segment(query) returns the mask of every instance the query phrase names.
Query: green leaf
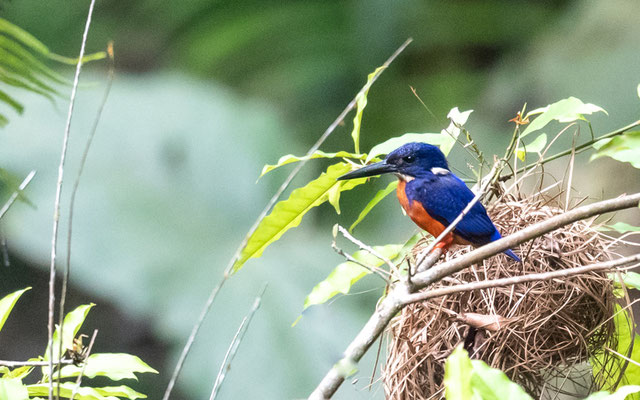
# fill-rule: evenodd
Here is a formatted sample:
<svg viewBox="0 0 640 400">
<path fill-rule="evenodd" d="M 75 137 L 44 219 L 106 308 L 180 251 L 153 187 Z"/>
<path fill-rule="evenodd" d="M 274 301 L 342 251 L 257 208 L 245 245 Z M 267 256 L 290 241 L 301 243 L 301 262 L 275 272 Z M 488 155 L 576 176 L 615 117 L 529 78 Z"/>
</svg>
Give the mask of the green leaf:
<svg viewBox="0 0 640 400">
<path fill-rule="evenodd" d="M 2 377 L 4 378 L 0 378 L 0 399 L 7 400 L 29 400 L 29 394 L 26 386 L 22 384 L 21 379 L 11 378 L 6 378 Z"/>
<path fill-rule="evenodd" d="M 91 303 L 88 305 L 82 305 L 67 314 L 64 319 L 63 323 L 62 354 L 67 349 L 73 348 L 73 339 L 76 337 L 77 333 L 84 322 L 89 311 L 95 304 Z M 58 325 L 54 332 L 52 340 L 53 346 L 53 360 L 57 360 L 60 349 L 61 342 L 60 337 L 60 328 Z M 43 358 L 45 360 L 49 360 L 51 346 L 51 342 L 46 349 Z M 48 380 L 48 375 L 49 369 L 47 365 L 42 368 L 42 373 Z"/>
<path fill-rule="evenodd" d="M 475 395 L 484 400 L 500 400 L 504 399 L 517 400 L 532 400 L 531 396 L 527 394 L 525 390 L 517 384 L 511 381 L 503 372 L 498 369 L 492 368 L 480 360 L 472 360 L 473 372 L 471 379 L 471 387 Z"/>
<path fill-rule="evenodd" d="M 102 388 L 80 387 L 77 392 L 74 398 L 76 400 L 117 400 L 117 398 L 107 393 L 116 392 L 126 393 L 124 391 L 119 391 L 119 388 Z M 27 385 L 29 396 L 40 396 L 47 397 L 49 392 L 49 384 L 47 383 Z M 76 386 L 75 382 L 65 382 L 60 384 L 60 397 L 66 398 L 70 398 Z M 56 384 L 53 391 L 54 395 L 58 393 Z M 133 397 L 134 399 L 141 397 Z"/>
<path fill-rule="evenodd" d="M 138 392 L 127 386 L 122 385 L 120 386 L 104 387 L 94 388 L 97 392 L 105 396 L 118 397 L 122 397 L 133 400 L 141 398 L 147 398 L 147 396 L 143 394 Z"/>
<path fill-rule="evenodd" d="M 627 385 L 619 388 L 615 393 L 611 394 L 606 391 L 602 391 L 594 393 L 588 396 L 585 400 L 625 400 L 630 394 L 634 394 L 640 392 L 640 386 L 636 385 Z"/>
<path fill-rule="evenodd" d="M 632 271 L 626 271 L 621 275 L 622 279 L 622 281 L 627 288 L 630 289 L 635 289 L 640 290 L 640 273 L 639 273 Z M 616 279 L 615 274 L 612 278 L 612 279 Z"/>
<path fill-rule="evenodd" d="M 398 184 L 398 180 L 394 180 L 384 189 L 378 191 L 373 198 L 364 208 L 360 213 L 356 220 L 349 228 L 350 232 L 360 223 L 377 204 L 389 194 L 396 190 Z"/>
<path fill-rule="evenodd" d="M 329 193 L 335 186 L 339 186 L 341 191 L 349 190 L 365 182 L 366 178 L 343 181 L 337 181 L 338 177 L 350 171 L 352 167 L 346 163 L 339 163 L 331 166 L 316 179 L 304 186 L 293 191 L 287 200 L 278 202 L 274 207 L 271 213 L 262 220 L 253 234 L 248 238 L 247 242 L 233 268 L 234 273 L 240 269 L 248 259 L 260 257 L 263 251 L 272 243 L 278 240 L 288 230 L 298 226 L 307 212 L 329 200 Z"/>
<path fill-rule="evenodd" d="M 326 153 L 322 151 L 318 150 L 312 154 L 308 156 L 296 156 L 291 154 L 287 155 L 281 157 L 276 164 L 272 165 L 265 165 L 263 168 L 259 178 L 260 178 L 269 172 L 284 165 L 297 162 L 311 159 L 326 158 L 346 158 L 362 160 L 366 159 L 366 154 L 358 154 L 350 153 L 345 151 L 341 151 L 333 153 Z"/>
<path fill-rule="evenodd" d="M 590 103 L 584 103 L 580 100 L 574 97 L 570 97 L 549 105 L 545 107 L 534 110 L 527 114 L 526 119 L 534 115 L 539 114 L 527 127 L 521 134 L 521 139 L 533 132 L 544 128 L 547 124 L 553 120 L 563 123 L 572 122 L 578 120 L 585 120 L 583 115 L 587 114 L 591 114 L 595 112 L 603 112 L 608 115 L 606 111 L 600 107 Z"/>
<path fill-rule="evenodd" d="M 458 108 L 454 107 L 455 108 L 451 109 L 447 116 L 451 121 L 449 126 L 445 129 L 441 131 L 441 134 L 449 139 L 439 146 L 446 157 L 450 152 L 462 130 L 462 128 L 466 123 L 470 114 L 474 111 L 470 110 L 460 112 Z"/>
<path fill-rule="evenodd" d="M 590 161 L 605 156 L 610 157 L 622 162 L 628 162 L 634 167 L 640 169 L 640 131 L 633 131 L 631 132 L 626 132 L 622 135 L 616 136 L 610 139 L 605 139 L 594 143 L 593 147 L 599 150 L 598 152 L 592 155 Z"/>
<path fill-rule="evenodd" d="M 49 49 L 42 43 L 33 36 L 27 32 L 15 25 L 10 23 L 6 19 L 0 18 L 0 32 L 13 37 L 32 49 L 38 53 L 45 55 L 49 54 Z"/>
<path fill-rule="evenodd" d="M 138 357 L 133 355 L 120 353 L 98 353 L 90 355 L 87 359 L 84 374 L 89 378 L 94 378 L 98 376 L 105 376 L 112 380 L 116 381 L 124 379 L 132 379 L 137 380 L 135 373 L 159 373 L 143 361 Z M 66 378 L 78 376 L 82 370 L 82 366 L 68 365 L 62 368 L 60 372 L 62 378 Z"/>
<path fill-rule="evenodd" d="M 633 226 L 627 223 L 623 222 L 618 222 L 612 225 L 605 225 L 598 229 L 600 230 L 607 231 L 616 231 L 619 233 L 636 232 L 640 232 L 640 227 Z"/>
<path fill-rule="evenodd" d="M 24 63 L 31 69 L 40 73 L 53 81 L 62 84 L 69 84 L 71 83 L 62 76 L 46 66 L 43 62 L 39 60 L 32 54 L 24 48 L 18 43 L 5 36 L 0 36 L 0 48 L 4 48 L 23 60 Z"/>
<path fill-rule="evenodd" d="M 376 70 L 368 75 L 368 79 L 363 91 L 359 93 L 356 100 L 357 108 L 356 114 L 353 120 L 353 124 L 354 126 L 351 135 L 353 139 L 354 143 L 355 153 L 360 153 L 359 147 L 359 143 L 361 123 L 363 112 L 367 104 L 367 98 L 368 92 L 373 82 L 372 81 L 380 72 L 387 67 L 378 67 Z"/>
<path fill-rule="evenodd" d="M 18 102 L 11 97 L 6 93 L 4 91 L 0 90 L 0 102 L 4 102 L 5 103 L 14 109 L 17 113 L 22 114 L 24 107 Z"/>
<path fill-rule="evenodd" d="M 449 356 L 445 363 L 445 374 L 443 383 L 445 391 L 445 396 L 447 400 L 470 400 L 474 397 L 471 386 L 472 370 L 472 365 L 467 353 L 460 344 Z"/>
<path fill-rule="evenodd" d="M 32 288 L 27 286 L 27 288 L 14 292 L 6 296 L 0 300 L 0 331 L 1 331 L 5 322 L 12 310 L 15 304 L 19 298 L 23 293 Z"/>
<path fill-rule="evenodd" d="M 5 368 L 7 370 L 3 371 L 3 377 L 8 378 L 12 378 L 23 379 L 30 374 L 30 372 L 35 368 L 31 366 L 23 366 L 10 370 L 6 367 L 0 367 L 1 370 L 1 368 Z M 28 360 L 31 361 L 36 361 L 34 360 Z"/>
<path fill-rule="evenodd" d="M 404 144 L 412 142 L 420 142 L 427 143 L 438 146 L 442 149 L 445 144 L 452 140 L 450 136 L 437 133 L 407 133 L 401 136 L 389 139 L 373 147 L 368 154 L 366 161 L 368 164 L 372 159 L 381 155 L 386 155 Z"/>
<path fill-rule="evenodd" d="M 521 161 L 525 161 L 525 153 L 536 153 L 540 154 L 546 145 L 547 143 L 547 135 L 544 133 L 542 133 L 533 141 L 528 145 L 524 145 L 524 147 L 517 150 L 517 156 Z"/>
<path fill-rule="evenodd" d="M 363 277 L 370 273 L 369 270 L 354 262 L 347 261 L 338 265 L 329 275 L 326 279 L 316 285 L 312 290 L 305 300 L 303 310 L 305 310 L 310 306 L 324 303 L 339 293 L 347 294 L 350 290 L 351 286 Z M 372 268 L 381 266 L 384 262 L 375 256 L 364 250 L 359 250 L 352 254 L 357 261 Z M 379 254 L 390 259 L 396 258 L 403 246 L 398 244 L 391 244 L 383 246 L 374 246 L 373 249 Z"/>
</svg>

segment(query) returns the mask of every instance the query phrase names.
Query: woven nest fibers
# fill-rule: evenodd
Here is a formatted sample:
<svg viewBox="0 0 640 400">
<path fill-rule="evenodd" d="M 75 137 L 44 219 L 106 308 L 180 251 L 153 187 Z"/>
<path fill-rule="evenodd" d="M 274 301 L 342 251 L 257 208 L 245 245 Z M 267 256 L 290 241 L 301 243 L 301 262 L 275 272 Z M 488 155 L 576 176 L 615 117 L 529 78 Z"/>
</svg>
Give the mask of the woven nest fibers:
<svg viewBox="0 0 640 400">
<path fill-rule="evenodd" d="M 615 301 L 612 282 L 604 272 L 590 272 L 560 279 L 523 283 L 510 286 L 456 293 L 409 305 L 390 323 L 388 355 L 383 375 L 385 391 L 388 399 L 426 399 L 443 397 L 442 385 L 445 359 L 459 343 L 464 343 L 471 356 L 505 372 L 509 378 L 523 386 L 534 398 L 540 398 L 544 386 L 548 391 L 555 377 L 565 382 L 568 370 L 584 362 L 613 339 L 614 325 L 612 319 Z M 525 263 L 517 263 L 504 255 L 498 255 L 446 278 L 429 288 L 441 288 L 459 284 L 545 272 L 591 264 L 611 259 L 610 241 L 600 235 L 592 226 L 593 221 L 579 221 L 522 245 L 517 251 Z M 489 212 L 498 229 L 506 235 L 563 212 L 559 209 L 548 206 L 542 197 L 523 200 L 511 199 L 495 204 Z M 446 255 L 447 260 L 468 252 L 469 247 L 450 250 Z M 591 377 L 590 367 L 581 369 L 588 374 L 587 385 L 603 381 L 601 377 Z M 417 243 L 414 253 L 424 249 L 425 243 Z M 583 373 L 581 386 L 586 381 Z M 582 387 L 584 393 L 590 389 Z"/>
</svg>

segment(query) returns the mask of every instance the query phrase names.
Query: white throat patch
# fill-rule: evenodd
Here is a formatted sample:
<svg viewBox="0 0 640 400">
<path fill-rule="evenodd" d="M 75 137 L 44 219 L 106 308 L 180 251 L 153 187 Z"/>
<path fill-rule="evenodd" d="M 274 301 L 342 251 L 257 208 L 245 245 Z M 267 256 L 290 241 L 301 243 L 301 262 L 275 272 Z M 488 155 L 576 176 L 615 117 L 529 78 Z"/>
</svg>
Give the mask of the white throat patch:
<svg viewBox="0 0 640 400">
<path fill-rule="evenodd" d="M 436 175 L 447 175 L 451 172 L 448 170 L 443 168 L 435 167 L 431 169 L 431 172 Z"/>
<path fill-rule="evenodd" d="M 394 174 L 401 180 L 405 182 L 409 182 L 415 179 L 415 177 L 403 174 L 398 173 Z"/>
</svg>

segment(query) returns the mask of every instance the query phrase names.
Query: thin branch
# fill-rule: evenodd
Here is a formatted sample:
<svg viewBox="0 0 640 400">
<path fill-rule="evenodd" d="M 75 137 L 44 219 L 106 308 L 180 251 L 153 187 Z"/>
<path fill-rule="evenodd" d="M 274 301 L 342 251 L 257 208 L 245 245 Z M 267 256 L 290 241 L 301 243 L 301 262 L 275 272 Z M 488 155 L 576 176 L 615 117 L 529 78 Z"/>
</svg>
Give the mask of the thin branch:
<svg viewBox="0 0 640 400">
<path fill-rule="evenodd" d="M 76 383 L 71 395 L 70 400 L 73 400 L 77 393 L 80 387 L 81 383 L 86 367 L 88 363 L 88 358 L 91 353 L 92 348 L 94 344 L 98 331 L 99 330 L 95 329 L 92 336 L 89 344 L 87 348 L 87 352 L 86 357 L 79 375 L 76 380 Z M 59 393 L 59 386 L 58 388 L 58 395 Z"/>
<path fill-rule="evenodd" d="M 609 212 L 637 206 L 640 201 L 640 192 L 632 195 L 624 196 L 580 207 L 536 224 L 449 261 L 427 269 L 413 277 L 412 282 L 415 289 L 423 288 L 451 274 L 503 251 L 516 245 L 539 236 L 573 222 L 593 216 Z M 376 339 L 380 336 L 395 314 L 401 310 L 404 305 L 403 300 L 407 298 L 413 288 L 403 281 L 399 281 L 381 302 L 365 325 L 346 349 L 343 359 L 350 365 L 357 364 Z M 346 378 L 339 368 L 334 366 L 325 376 L 308 399 L 322 400 L 331 398 Z"/>
<path fill-rule="evenodd" d="M 541 273 L 535 273 L 519 276 L 456 285 L 444 288 L 431 290 L 419 293 L 409 295 L 403 299 L 404 305 L 442 296 L 455 293 L 483 289 L 507 286 L 523 283 L 537 281 L 542 281 L 572 276 L 578 274 L 582 274 L 587 272 L 612 270 L 620 266 L 635 263 L 640 261 L 640 253 L 636 255 L 589 265 L 558 270 Z"/>
<path fill-rule="evenodd" d="M 110 62 L 106 88 L 95 118 L 81 158 L 80 164 L 74 185 L 72 190 L 69 208 L 69 216 L 67 236 L 67 249 L 65 270 L 63 276 L 59 309 L 59 321 L 60 337 L 64 337 L 64 314 L 68 282 L 70 274 L 73 220 L 76 196 L 81 179 L 92 143 L 114 80 L 115 68 L 113 48 L 113 43 L 109 42 L 107 52 Z M 60 391 L 61 369 L 59 367 L 57 378 L 58 394 Z M 59 359 L 61 359 L 64 350 L 62 346 L 59 346 Z"/>
<path fill-rule="evenodd" d="M 14 361 L 0 360 L 0 366 L 5 366 L 11 368 L 26 366 L 41 367 L 48 366 L 50 361 Z M 61 359 L 53 362 L 58 365 L 69 365 L 74 363 L 74 361 L 70 359 Z"/>
<path fill-rule="evenodd" d="M 37 172 L 33 169 L 22 182 L 19 186 L 18 190 L 13 193 L 12 194 L 7 201 L 0 210 L 0 219 L 3 217 L 15 201 L 19 195 L 26 187 L 31 181 Z"/>
<path fill-rule="evenodd" d="M 248 329 L 253 317 L 260 306 L 262 297 L 268 285 L 264 283 L 263 287 L 258 295 L 255 299 L 252 307 L 248 315 L 244 317 L 225 355 L 215 380 L 214 386 L 210 396 L 210 400 L 214 400 L 219 392 L 221 386 L 229 369 L 241 342 Z"/>
<path fill-rule="evenodd" d="M 337 225 L 338 231 L 342 233 L 344 237 L 353 243 L 357 245 L 360 249 L 365 251 L 369 253 L 375 257 L 379 259 L 388 265 L 391 273 L 395 273 L 399 276 L 398 270 L 395 264 L 388 258 L 378 252 L 370 246 L 367 245 L 350 234 L 345 228 L 340 225 Z M 334 244 L 335 242 L 335 236 L 334 238 Z"/>
<path fill-rule="evenodd" d="M 301 160 L 273 196 L 267 205 L 258 217 L 231 259 L 224 271 L 222 279 L 212 290 L 199 316 L 198 320 L 194 325 L 185 345 L 182 351 L 167 387 L 163 396 L 163 400 L 168 400 L 182 369 L 183 365 L 204 320 L 207 314 L 208 314 L 217 295 L 232 272 L 233 266 L 238 259 L 241 252 L 248 242 L 249 237 L 254 233 L 260 223 L 266 216 L 271 208 L 277 201 L 282 194 L 307 161 Z M 319 139 L 311 148 L 307 154 L 309 155 L 316 151 L 321 145 L 344 119 L 349 112 L 356 106 L 357 100 L 373 83 L 411 42 L 411 38 L 406 41 L 387 59 L 383 65 L 383 69 L 373 77 L 371 81 L 364 86 L 336 119 L 325 131 Z"/>
<path fill-rule="evenodd" d="M 91 0 L 82 39 L 81 47 L 76 67 L 65 128 L 63 139 L 62 151 L 58 168 L 58 175 L 54 205 L 52 241 L 51 246 L 51 257 L 49 287 L 48 322 L 48 342 L 52 343 L 54 324 L 55 284 L 56 268 L 55 268 L 57 245 L 60 210 L 61 195 L 64 172 L 64 167 L 68 145 L 71 123 L 81 68 L 82 68 L 84 53 L 93 11 L 96 0 Z M 48 370 L 48 375 L 53 378 L 53 344 L 50 347 Z M 49 400 L 53 400 L 53 379 L 50 379 L 48 396 Z"/>
<path fill-rule="evenodd" d="M 388 273 L 382 269 L 369 266 L 359 261 L 352 256 L 341 249 L 337 245 L 335 238 L 334 238 L 331 245 L 332 249 L 338 254 L 343 257 L 348 261 L 356 264 L 367 270 L 372 274 L 377 275 L 387 283 L 390 283 L 391 273 Z"/>
</svg>

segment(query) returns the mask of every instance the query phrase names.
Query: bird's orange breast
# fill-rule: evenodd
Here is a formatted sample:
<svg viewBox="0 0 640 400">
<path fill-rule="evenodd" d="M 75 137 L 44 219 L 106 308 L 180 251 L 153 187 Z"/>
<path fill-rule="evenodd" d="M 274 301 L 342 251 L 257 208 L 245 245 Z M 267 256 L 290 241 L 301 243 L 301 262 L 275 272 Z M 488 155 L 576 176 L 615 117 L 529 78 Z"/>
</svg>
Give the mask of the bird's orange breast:
<svg viewBox="0 0 640 400">
<path fill-rule="evenodd" d="M 444 225 L 432 217 L 429 214 L 418 201 L 410 201 L 407 197 L 405 189 L 406 187 L 406 182 L 400 178 L 397 188 L 397 195 L 401 205 L 411 219 L 421 228 L 429 232 L 432 236 L 436 237 L 444 231 L 445 227 Z"/>
</svg>

